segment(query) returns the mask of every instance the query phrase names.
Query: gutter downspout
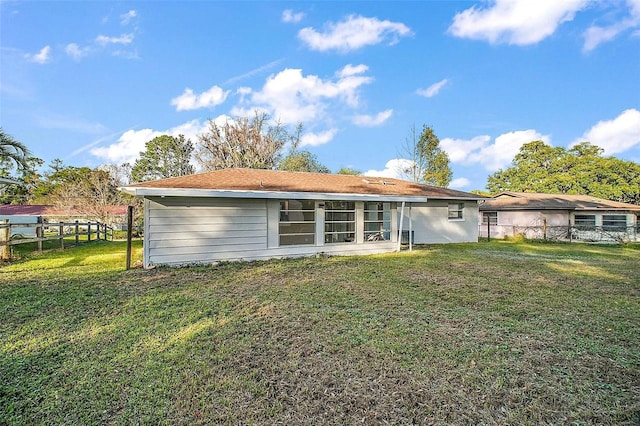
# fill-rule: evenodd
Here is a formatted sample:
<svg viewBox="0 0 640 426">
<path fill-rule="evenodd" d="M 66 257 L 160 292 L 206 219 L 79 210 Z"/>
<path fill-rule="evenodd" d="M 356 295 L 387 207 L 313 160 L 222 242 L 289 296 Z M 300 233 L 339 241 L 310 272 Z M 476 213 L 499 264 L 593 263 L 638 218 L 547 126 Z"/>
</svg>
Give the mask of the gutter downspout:
<svg viewBox="0 0 640 426">
<path fill-rule="evenodd" d="M 405 202 L 403 200 L 401 206 L 401 211 L 400 222 L 398 231 L 397 250 L 399 252 L 401 248 L 401 240 L 402 232 L 404 217 Z"/>
</svg>

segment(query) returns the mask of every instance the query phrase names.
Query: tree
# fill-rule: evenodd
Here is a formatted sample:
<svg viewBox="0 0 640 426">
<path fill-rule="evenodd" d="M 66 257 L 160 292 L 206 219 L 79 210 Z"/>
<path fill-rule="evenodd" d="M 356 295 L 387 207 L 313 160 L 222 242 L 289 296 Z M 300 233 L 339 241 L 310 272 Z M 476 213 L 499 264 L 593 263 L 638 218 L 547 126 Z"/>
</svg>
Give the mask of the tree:
<svg viewBox="0 0 640 426">
<path fill-rule="evenodd" d="M 189 139 L 185 140 L 184 134 L 174 137 L 167 135 L 163 135 L 153 139 L 145 143 L 145 151 L 140 152 L 140 158 L 136 160 L 131 170 L 131 180 L 136 182 L 188 175 L 192 174 L 196 171 L 190 162 L 194 147 Z"/>
<path fill-rule="evenodd" d="M 99 169 L 92 169 L 85 167 L 78 168 L 74 167 L 67 167 L 55 173 L 60 178 L 64 176 L 49 196 L 50 203 L 59 207 L 76 211 L 105 223 L 111 222 L 113 217 L 112 206 L 122 204 L 123 199 L 118 187 L 118 183 L 108 171 Z"/>
<path fill-rule="evenodd" d="M 504 170 L 498 170 L 488 178 L 487 190 L 494 193 L 505 191 L 591 195 L 595 197 L 640 205 L 640 165 L 630 161 L 621 160 L 614 157 L 602 157 L 603 149 L 584 141 L 568 149 L 561 147 L 552 147 L 541 141 L 532 141 L 522 146 L 512 162 L 512 166 Z"/>
<path fill-rule="evenodd" d="M 282 159 L 278 166 L 278 170 L 300 172 L 325 173 L 330 173 L 330 170 L 325 166 L 320 163 L 315 155 L 306 150 L 298 151 L 300 150 L 293 150 L 283 159 Z"/>
<path fill-rule="evenodd" d="M 41 176 L 36 170 L 45 162 L 37 157 L 29 156 L 25 160 L 25 166 L 18 169 L 14 175 L 14 170 L 17 166 L 14 161 L 7 158 L 0 158 L 0 175 L 18 183 L 0 183 L 0 204 L 24 204 L 32 201 L 34 189 L 41 183 Z"/>
<path fill-rule="evenodd" d="M 28 160 L 30 156 L 30 153 L 26 146 L 16 140 L 10 135 L 4 132 L 4 131 L 0 126 L 0 160 L 11 160 L 17 166 L 18 170 L 29 168 Z"/>
<path fill-rule="evenodd" d="M 211 170 L 231 168 L 275 169 L 280 162 L 282 149 L 288 144 L 296 147 L 299 141 L 299 136 L 302 128 L 299 124 L 295 134 L 291 135 L 280 122 L 272 126 L 267 125 L 268 115 L 256 111 L 253 118 L 243 117 L 233 120 L 227 120 L 223 125 L 219 125 L 210 119 L 208 131 L 199 136 L 198 148 L 194 156 L 204 170 Z"/>
<path fill-rule="evenodd" d="M 413 181 L 441 187 L 447 187 L 451 181 L 452 177 L 452 172 L 449 165 L 449 158 L 446 152 L 440 148 L 440 142 L 437 136 L 431 127 L 425 125 L 418 139 L 415 126 L 412 127 L 403 147 L 403 155 L 409 157 L 411 165 L 401 171 L 408 178 Z"/>
<path fill-rule="evenodd" d="M 350 175 L 354 176 L 358 176 L 362 174 L 363 173 L 355 169 L 348 167 L 342 167 L 335 173 L 339 174 Z"/>
</svg>

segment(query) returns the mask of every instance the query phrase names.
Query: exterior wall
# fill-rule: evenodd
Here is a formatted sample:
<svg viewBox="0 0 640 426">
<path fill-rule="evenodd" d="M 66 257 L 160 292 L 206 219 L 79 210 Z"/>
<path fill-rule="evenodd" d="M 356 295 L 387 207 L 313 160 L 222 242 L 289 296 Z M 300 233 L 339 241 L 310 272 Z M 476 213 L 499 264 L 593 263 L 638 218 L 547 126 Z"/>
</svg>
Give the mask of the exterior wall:
<svg viewBox="0 0 640 426">
<path fill-rule="evenodd" d="M 478 242 L 478 205 L 476 201 L 438 200 L 431 200 L 426 203 L 413 203 L 410 210 L 411 224 L 415 244 L 449 243 L 470 242 Z M 448 219 L 448 207 L 449 203 L 464 203 L 463 219 Z M 405 206 L 405 216 L 402 230 L 409 231 L 409 208 Z"/>
<path fill-rule="evenodd" d="M 272 258 L 312 256 L 321 254 L 340 255 L 374 254 L 394 251 L 397 247 L 396 239 L 397 230 L 394 214 L 396 209 L 392 207 L 392 241 L 363 242 L 361 236 L 352 243 L 324 244 L 324 211 L 321 206 L 323 200 L 316 201 L 316 245 L 279 246 L 279 200 L 254 199 L 153 197 L 145 200 L 145 227 L 144 260 L 145 267 L 162 264 L 175 265 L 216 263 L 220 261 L 257 260 Z M 360 201 L 356 206 L 356 217 L 360 217 L 363 205 Z M 356 220 L 356 233 L 360 233 L 362 225 Z"/>
<path fill-rule="evenodd" d="M 571 237 L 568 232 L 568 227 L 575 225 L 575 215 L 595 215 L 595 227 L 602 228 L 603 215 L 626 215 L 628 230 L 626 234 L 631 241 L 638 241 L 638 220 L 636 214 L 612 211 L 591 211 L 547 210 L 543 211 L 535 210 L 526 211 L 515 210 L 513 211 L 497 211 L 497 225 L 491 225 L 490 232 L 491 238 L 502 238 L 524 233 L 527 238 L 544 238 L 542 229 L 546 218 L 546 225 L 551 228 L 558 227 L 556 230 L 550 229 L 553 237 L 563 239 L 576 239 L 597 241 L 608 239 L 601 230 L 573 230 Z M 486 238 L 488 234 L 487 224 L 482 223 L 483 212 L 481 210 L 478 215 L 479 221 L 479 236 Z M 617 233 L 609 231 L 607 232 L 609 239 Z"/>
</svg>

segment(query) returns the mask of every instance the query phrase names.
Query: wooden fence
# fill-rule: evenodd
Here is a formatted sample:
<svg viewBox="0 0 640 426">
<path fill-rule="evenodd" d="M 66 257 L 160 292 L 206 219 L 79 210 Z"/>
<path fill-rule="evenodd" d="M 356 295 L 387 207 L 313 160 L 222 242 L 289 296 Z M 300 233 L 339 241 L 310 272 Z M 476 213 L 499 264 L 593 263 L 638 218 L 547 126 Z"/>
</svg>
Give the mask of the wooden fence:
<svg viewBox="0 0 640 426">
<path fill-rule="evenodd" d="M 112 227 L 102 223 L 89 221 L 85 222 L 59 222 L 37 223 L 19 223 L 17 222 L 11 223 L 7 219 L 0 221 L 0 259 L 5 260 L 11 258 L 11 247 L 22 244 L 35 243 L 38 251 L 43 251 L 43 242 L 59 240 L 59 245 L 56 246 L 63 249 L 69 245 L 75 246 L 85 242 L 89 242 L 93 240 L 113 240 L 114 231 Z"/>
</svg>

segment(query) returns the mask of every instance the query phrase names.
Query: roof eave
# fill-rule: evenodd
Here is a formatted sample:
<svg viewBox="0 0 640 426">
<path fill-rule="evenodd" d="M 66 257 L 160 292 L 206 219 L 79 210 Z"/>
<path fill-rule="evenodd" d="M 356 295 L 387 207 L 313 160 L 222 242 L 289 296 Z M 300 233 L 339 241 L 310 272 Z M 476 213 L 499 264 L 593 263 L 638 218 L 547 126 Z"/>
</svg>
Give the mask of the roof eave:
<svg viewBox="0 0 640 426">
<path fill-rule="evenodd" d="M 374 201 L 411 202 L 424 202 L 433 197 L 421 196 L 400 195 L 386 194 L 365 194 L 343 193 L 313 192 L 266 191 L 236 190 L 203 189 L 191 188 L 162 188 L 134 187 L 130 186 L 120 188 L 120 190 L 131 195 L 142 197 L 205 197 L 228 198 L 276 199 L 337 199 L 351 201 Z"/>
</svg>

